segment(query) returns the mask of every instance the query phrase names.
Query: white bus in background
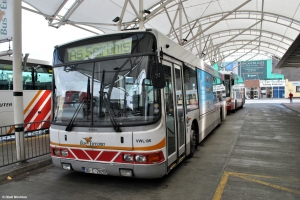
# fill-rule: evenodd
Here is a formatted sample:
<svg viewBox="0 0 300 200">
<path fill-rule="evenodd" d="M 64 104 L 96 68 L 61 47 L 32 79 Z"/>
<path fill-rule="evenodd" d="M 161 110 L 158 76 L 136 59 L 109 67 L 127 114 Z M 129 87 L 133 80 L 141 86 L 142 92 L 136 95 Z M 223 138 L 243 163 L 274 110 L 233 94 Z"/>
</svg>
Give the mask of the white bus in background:
<svg viewBox="0 0 300 200">
<path fill-rule="evenodd" d="M 233 113 L 239 108 L 243 108 L 243 107 L 245 103 L 245 87 L 243 78 L 236 74 L 231 71 L 220 71 L 220 72 L 222 75 L 224 80 L 226 92 L 226 98 L 227 112 L 233 112 Z"/>
<path fill-rule="evenodd" d="M 198 144 L 217 126 L 221 123 L 222 115 L 222 99 L 217 98 L 218 91 L 213 91 L 223 84 L 219 73 L 200 59 L 154 29 L 143 31 L 139 30 L 121 32 L 84 39 L 61 45 L 55 48 L 53 61 L 54 85 L 56 89 L 54 93 L 53 117 L 50 130 L 50 143 L 52 160 L 54 165 L 63 169 L 96 174 L 142 178 L 158 178 L 167 174 L 187 157 L 192 157 Z"/>
<path fill-rule="evenodd" d="M 47 129 L 50 127 L 51 107 L 52 102 L 51 98 L 52 84 L 52 67 L 51 63 L 46 61 L 33 59 L 28 59 L 25 69 L 22 72 L 23 90 L 23 94 L 24 122 L 26 126 L 24 128 L 25 131 L 32 131 L 36 129 Z M 3 135 L 10 134 L 14 132 L 14 127 L 10 125 L 14 125 L 14 116 L 13 93 L 13 70 L 12 65 L 13 57 L 4 56 L 0 58 L 0 126 L 11 126 L 10 128 L 6 128 L 7 132 L 0 134 Z"/>
</svg>

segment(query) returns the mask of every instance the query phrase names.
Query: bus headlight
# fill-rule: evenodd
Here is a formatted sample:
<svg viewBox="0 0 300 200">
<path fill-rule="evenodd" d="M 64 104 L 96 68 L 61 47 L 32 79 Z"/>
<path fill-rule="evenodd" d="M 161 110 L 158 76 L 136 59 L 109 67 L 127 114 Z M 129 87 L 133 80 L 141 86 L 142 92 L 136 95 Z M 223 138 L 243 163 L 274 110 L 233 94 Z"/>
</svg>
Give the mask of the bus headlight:
<svg viewBox="0 0 300 200">
<path fill-rule="evenodd" d="M 135 155 L 135 161 L 138 162 L 146 162 L 146 156 L 142 155 Z"/>
<path fill-rule="evenodd" d="M 61 151 L 61 155 L 64 156 L 68 156 L 68 150 L 64 149 L 62 150 Z"/>
<path fill-rule="evenodd" d="M 60 149 L 54 149 L 53 151 L 54 155 L 60 156 L 61 154 L 61 153 Z"/>
<path fill-rule="evenodd" d="M 127 162 L 132 162 L 133 160 L 133 155 L 129 154 L 123 154 L 123 160 Z"/>
</svg>

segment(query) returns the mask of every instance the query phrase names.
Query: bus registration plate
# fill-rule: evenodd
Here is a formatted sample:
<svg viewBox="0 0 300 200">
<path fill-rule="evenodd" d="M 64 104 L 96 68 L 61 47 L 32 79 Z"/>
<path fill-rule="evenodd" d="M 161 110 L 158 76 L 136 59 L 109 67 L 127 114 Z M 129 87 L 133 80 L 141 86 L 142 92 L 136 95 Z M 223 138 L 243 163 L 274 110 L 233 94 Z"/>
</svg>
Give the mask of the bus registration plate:
<svg viewBox="0 0 300 200">
<path fill-rule="evenodd" d="M 108 174 L 106 169 L 92 168 L 84 168 L 84 171 L 87 173 L 99 174 L 106 175 Z"/>
</svg>

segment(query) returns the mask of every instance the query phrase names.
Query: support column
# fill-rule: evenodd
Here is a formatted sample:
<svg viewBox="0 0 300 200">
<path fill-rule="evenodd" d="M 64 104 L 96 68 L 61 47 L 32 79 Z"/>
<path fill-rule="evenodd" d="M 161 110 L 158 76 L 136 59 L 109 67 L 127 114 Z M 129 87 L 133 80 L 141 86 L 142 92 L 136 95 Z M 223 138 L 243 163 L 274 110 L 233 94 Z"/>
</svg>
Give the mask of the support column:
<svg viewBox="0 0 300 200">
<path fill-rule="evenodd" d="M 143 10 L 144 10 L 143 5 L 143 0 L 139 0 L 139 30 L 144 30 L 144 25 Z"/>
<path fill-rule="evenodd" d="M 180 44 L 182 45 L 183 44 L 182 31 L 182 3 L 179 3 L 179 34 Z"/>
<path fill-rule="evenodd" d="M 24 125 L 23 102 L 23 94 L 22 71 L 22 13 L 21 6 L 22 0 L 14 0 L 13 3 L 13 102 L 14 114 L 15 134 L 16 144 L 17 160 L 20 161 L 25 160 L 24 132 Z"/>
</svg>

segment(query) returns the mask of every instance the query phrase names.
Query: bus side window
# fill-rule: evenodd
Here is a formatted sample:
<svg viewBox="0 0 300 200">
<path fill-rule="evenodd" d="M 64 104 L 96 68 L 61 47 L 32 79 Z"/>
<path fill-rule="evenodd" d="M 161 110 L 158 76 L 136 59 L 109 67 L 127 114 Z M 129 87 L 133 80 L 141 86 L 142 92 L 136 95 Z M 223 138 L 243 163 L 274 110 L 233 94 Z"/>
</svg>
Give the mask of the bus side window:
<svg viewBox="0 0 300 200">
<path fill-rule="evenodd" d="M 8 90 L 8 86 L 9 84 L 7 80 L 0 80 L 0 90 Z"/>
</svg>

